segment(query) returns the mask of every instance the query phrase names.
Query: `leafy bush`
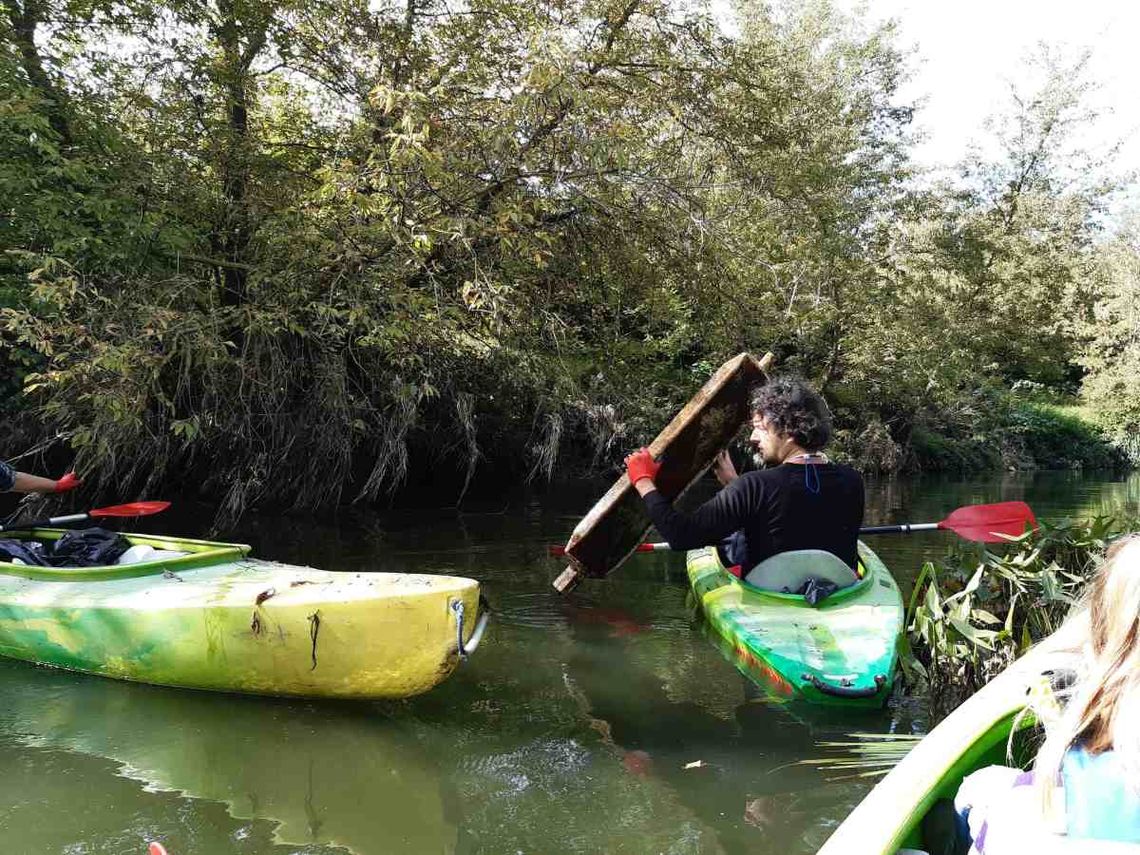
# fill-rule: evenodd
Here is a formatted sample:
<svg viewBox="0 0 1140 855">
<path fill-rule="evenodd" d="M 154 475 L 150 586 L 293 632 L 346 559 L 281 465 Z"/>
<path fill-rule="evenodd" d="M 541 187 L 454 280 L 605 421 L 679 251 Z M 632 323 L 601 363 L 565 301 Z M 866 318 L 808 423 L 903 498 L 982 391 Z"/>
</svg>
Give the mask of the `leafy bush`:
<svg viewBox="0 0 1140 855">
<path fill-rule="evenodd" d="M 911 454 L 914 467 L 920 470 L 952 472 L 962 474 L 992 469 L 1001 465 L 1002 459 L 994 444 L 977 435 L 965 436 L 950 436 L 941 434 L 923 426 L 916 426 L 911 435 Z"/>
<path fill-rule="evenodd" d="M 1104 429 L 1084 416 L 1078 408 L 1051 403 L 1025 401 L 1021 394 L 1013 395 L 998 391 L 974 393 L 979 403 L 967 409 L 968 417 L 960 420 L 929 417 L 915 425 L 910 433 L 908 454 L 903 458 L 908 467 L 924 471 L 943 471 L 967 473 L 998 469 L 1104 469 L 1127 468 L 1130 464 L 1125 448 Z"/>
<path fill-rule="evenodd" d="M 1058 469 L 1071 468 L 1121 468 L 1129 465 L 1126 455 L 1120 446 L 1114 444 L 1099 426 L 1084 419 L 1074 408 L 1042 403 L 1022 403 L 1010 408 L 1005 436 L 1040 468 Z"/>
<path fill-rule="evenodd" d="M 20 440 L 76 460 L 91 490 L 129 494 L 191 484 L 231 518 L 259 502 L 310 509 L 379 498 L 417 480 L 451 503 L 479 475 L 491 484 L 610 464 L 658 431 L 714 367 L 739 350 L 776 350 L 782 370 L 800 371 L 836 401 L 841 453 L 871 469 L 988 468 L 1002 461 L 1003 388 L 1016 381 L 1063 388 L 1081 339 L 1068 323 L 1094 299 L 1084 286 L 1100 201 L 1111 184 L 1089 169 L 1077 181 L 1055 180 L 1068 158 L 1065 130 L 1083 124 L 1079 75 L 1052 66 L 1042 97 L 1020 98 L 994 163 L 970 165 L 960 187 L 913 190 L 908 155 L 911 108 L 898 100 L 907 69 L 889 24 L 873 31 L 825 2 L 780 9 L 737 3 L 739 29 L 729 35 L 700 4 L 484 1 L 477 8 L 330 0 L 300 15 L 270 0 L 236 4 L 71 5 L 50 1 L 7 4 L 0 25 L 0 287 L 17 294 L 0 312 L 0 396 L 23 411 L 0 422 L 0 445 L 12 453 Z"/>
<path fill-rule="evenodd" d="M 903 669 L 928 690 L 934 717 L 939 719 L 1002 670 L 1030 646 L 1056 630 L 1080 595 L 1106 546 L 1119 535 L 1133 528 L 1105 516 L 1082 522 L 1041 523 L 1038 530 L 1011 541 L 1008 547 L 982 548 L 972 544 L 959 545 L 939 562 L 926 562 L 916 580 L 909 603 L 906 623 L 909 645 Z"/>
</svg>

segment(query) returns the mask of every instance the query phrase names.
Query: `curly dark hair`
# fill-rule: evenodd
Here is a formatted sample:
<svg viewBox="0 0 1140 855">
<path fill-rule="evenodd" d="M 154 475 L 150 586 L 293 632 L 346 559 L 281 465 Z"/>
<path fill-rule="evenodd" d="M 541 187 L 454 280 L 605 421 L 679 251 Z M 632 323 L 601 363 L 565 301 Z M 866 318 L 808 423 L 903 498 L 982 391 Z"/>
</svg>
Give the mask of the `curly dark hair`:
<svg viewBox="0 0 1140 855">
<path fill-rule="evenodd" d="M 806 451 L 814 452 L 824 448 L 831 438 L 832 430 L 830 411 L 824 399 L 803 381 L 792 378 L 777 378 L 753 388 L 750 397 L 751 413 L 761 415 L 777 433 L 790 436 Z"/>
</svg>

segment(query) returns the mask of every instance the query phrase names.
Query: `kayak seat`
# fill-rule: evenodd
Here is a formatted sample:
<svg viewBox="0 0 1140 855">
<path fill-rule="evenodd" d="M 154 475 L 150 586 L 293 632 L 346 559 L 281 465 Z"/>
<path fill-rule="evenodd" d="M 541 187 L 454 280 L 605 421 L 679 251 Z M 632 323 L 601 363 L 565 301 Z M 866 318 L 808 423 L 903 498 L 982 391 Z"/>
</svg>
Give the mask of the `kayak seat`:
<svg viewBox="0 0 1140 855">
<path fill-rule="evenodd" d="M 860 580 L 856 572 L 836 555 L 825 550 L 811 549 L 785 552 L 770 557 L 754 567 L 743 580 L 754 587 L 777 592 L 797 592 L 812 578 L 834 583 L 838 588 L 850 587 Z"/>
</svg>

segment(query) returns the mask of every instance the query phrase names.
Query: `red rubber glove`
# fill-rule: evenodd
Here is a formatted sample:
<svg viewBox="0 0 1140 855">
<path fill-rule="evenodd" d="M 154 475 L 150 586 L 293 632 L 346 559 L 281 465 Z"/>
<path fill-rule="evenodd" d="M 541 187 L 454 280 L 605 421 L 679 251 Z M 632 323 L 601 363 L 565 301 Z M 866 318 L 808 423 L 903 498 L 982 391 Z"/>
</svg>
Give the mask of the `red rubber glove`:
<svg viewBox="0 0 1140 855">
<path fill-rule="evenodd" d="M 54 493 L 60 493 L 69 491 L 82 485 L 82 481 L 77 477 L 75 471 L 69 471 L 55 482 Z"/>
<path fill-rule="evenodd" d="M 643 447 L 625 458 L 627 473 L 630 483 L 634 484 L 645 477 L 653 482 L 662 464 L 653 460 L 652 456 L 647 448 Z"/>
</svg>

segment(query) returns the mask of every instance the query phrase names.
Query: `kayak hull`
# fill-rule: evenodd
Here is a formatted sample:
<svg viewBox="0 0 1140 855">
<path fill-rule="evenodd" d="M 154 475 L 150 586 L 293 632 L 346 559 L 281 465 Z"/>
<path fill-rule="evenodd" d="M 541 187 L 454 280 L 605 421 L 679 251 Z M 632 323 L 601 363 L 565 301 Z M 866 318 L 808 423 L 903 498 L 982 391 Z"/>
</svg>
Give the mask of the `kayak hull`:
<svg viewBox="0 0 1140 855">
<path fill-rule="evenodd" d="M 860 542 L 859 553 L 864 575 L 856 585 L 835 592 L 813 608 L 802 596 L 765 591 L 742 582 L 726 571 L 713 547 L 688 552 L 687 569 L 690 581 L 711 629 L 728 658 L 773 699 L 848 708 L 883 706 L 892 689 L 898 666 L 898 645 L 903 626 L 904 611 L 898 586 L 884 564 L 870 548 Z"/>
<path fill-rule="evenodd" d="M 258 694 L 355 699 L 408 697 L 428 690 L 450 675 L 460 661 L 460 639 L 471 641 L 479 613 L 479 586 L 474 580 L 443 576 L 381 573 L 336 573 L 247 558 L 248 546 L 126 535 L 132 542 L 188 553 L 177 558 L 104 568 L 64 569 L 2 566 L 7 572 L 0 574 L 0 655 L 50 666 L 140 682 L 197 689 Z M 42 530 L 33 533 L 39 539 L 58 537 L 58 531 Z"/>
</svg>

